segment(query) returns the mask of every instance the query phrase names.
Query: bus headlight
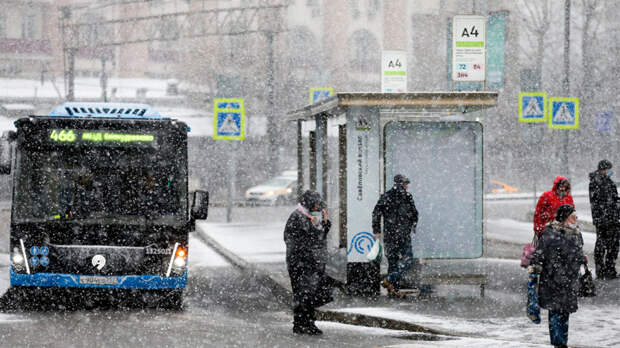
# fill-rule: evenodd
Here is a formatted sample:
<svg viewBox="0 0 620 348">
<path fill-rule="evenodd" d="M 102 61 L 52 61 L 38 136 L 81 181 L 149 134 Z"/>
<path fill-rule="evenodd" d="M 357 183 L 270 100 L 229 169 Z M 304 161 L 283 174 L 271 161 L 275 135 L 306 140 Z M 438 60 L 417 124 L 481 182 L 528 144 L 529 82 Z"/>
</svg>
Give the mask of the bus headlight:
<svg viewBox="0 0 620 348">
<path fill-rule="evenodd" d="M 174 266 L 178 268 L 181 268 L 185 266 L 186 264 L 186 262 L 184 258 L 180 257 L 176 257 L 174 261 Z"/>
<path fill-rule="evenodd" d="M 15 253 L 14 251 L 12 258 L 13 263 L 16 264 L 22 265 L 24 261 L 24 260 L 23 256 L 19 253 Z"/>
</svg>

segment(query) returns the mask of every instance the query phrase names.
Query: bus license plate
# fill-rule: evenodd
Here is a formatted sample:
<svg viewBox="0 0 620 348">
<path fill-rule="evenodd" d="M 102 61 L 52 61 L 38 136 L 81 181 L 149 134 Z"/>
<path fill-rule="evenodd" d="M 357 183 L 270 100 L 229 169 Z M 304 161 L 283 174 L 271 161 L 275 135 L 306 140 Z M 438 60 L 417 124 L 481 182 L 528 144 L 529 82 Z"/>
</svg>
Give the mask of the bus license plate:
<svg viewBox="0 0 620 348">
<path fill-rule="evenodd" d="M 118 281 L 117 282 L 117 277 L 113 277 L 93 276 L 80 276 L 79 280 L 80 284 L 84 284 L 105 285 L 117 285 Z"/>
</svg>

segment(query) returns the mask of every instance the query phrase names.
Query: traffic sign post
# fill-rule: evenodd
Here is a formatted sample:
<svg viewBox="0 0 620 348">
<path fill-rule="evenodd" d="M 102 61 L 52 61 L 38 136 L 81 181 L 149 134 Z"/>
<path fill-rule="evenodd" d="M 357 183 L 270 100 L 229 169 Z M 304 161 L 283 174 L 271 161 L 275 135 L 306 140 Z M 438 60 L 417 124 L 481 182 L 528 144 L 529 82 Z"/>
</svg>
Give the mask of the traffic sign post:
<svg viewBox="0 0 620 348">
<path fill-rule="evenodd" d="M 486 17 L 468 15 L 466 16 L 457 16 L 453 17 L 452 40 L 452 81 L 485 81 L 486 57 Z"/>
<path fill-rule="evenodd" d="M 543 92 L 538 92 L 534 93 L 528 92 L 521 92 L 519 95 L 519 103 L 518 107 L 519 115 L 519 122 L 532 123 L 543 122 L 547 122 L 547 112 L 546 108 L 547 102 L 547 94 Z"/>
<path fill-rule="evenodd" d="M 334 95 L 334 89 L 330 87 L 318 87 L 314 88 L 310 88 L 309 93 L 309 103 L 310 105 L 322 100 L 326 99 Z"/>
<path fill-rule="evenodd" d="M 549 103 L 548 107 L 550 115 L 549 120 L 549 127 L 553 129 L 579 129 L 579 98 L 571 98 L 551 97 L 549 99 Z"/>
<path fill-rule="evenodd" d="M 241 98 L 216 98 L 214 101 L 214 133 L 213 140 L 244 140 L 245 136 L 245 121 L 244 100 Z"/>
<path fill-rule="evenodd" d="M 244 140 L 245 136 L 245 118 L 244 99 L 240 98 L 214 98 L 214 131 L 213 140 Z M 227 164 L 229 178 L 228 185 L 226 220 L 229 224 L 232 220 L 232 212 L 234 185 L 234 179 L 236 176 L 236 162 L 237 142 L 232 142 L 230 152 L 230 159 Z"/>
</svg>

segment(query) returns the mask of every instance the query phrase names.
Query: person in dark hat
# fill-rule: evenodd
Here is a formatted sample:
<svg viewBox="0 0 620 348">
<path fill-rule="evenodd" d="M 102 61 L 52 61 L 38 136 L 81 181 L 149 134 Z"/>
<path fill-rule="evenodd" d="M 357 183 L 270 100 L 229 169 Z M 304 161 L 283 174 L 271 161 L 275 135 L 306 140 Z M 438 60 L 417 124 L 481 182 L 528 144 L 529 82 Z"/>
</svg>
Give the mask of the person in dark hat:
<svg viewBox="0 0 620 348">
<path fill-rule="evenodd" d="M 618 197 L 617 186 L 611 178 L 613 173 L 611 161 L 606 160 L 601 160 L 598 164 L 597 170 L 589 174 L 590 179 L 589 190 L 589 196 L 593 222 L 596 228 L 596 235 L 597 235 L 594 253 L 596 273 L 597 278 L 602 279 L 613 279 L 617 278 L 617 272 L 615 266 L 618 255 L 620 234 L 620 212 L 618 208 Z"/>
<path fill-rule="evenodd" d="M 383 218 L 383 225 L 385 252 L 388 262 L 388 277 L 380 284 L 388 290 L 388 294 L 399 297 L 404 297 L 403 293 L 399 291 L 399 283 L 403 275 L 410 269 L 414 262 L 411 240 L 411 232 L 415 233 L 418 220 L 418 213 L 412 195 L 407 190 L 410 180 L 402 174 L 396 174 L 393 187 L 382 195 L 373 209 L 372 218 L 372 225 L 374 237 L 379 238 L 381 234 L 381 218 Z"/>
<path fill-rule="evenodd" d="M 317 191 L 306 190 L 302 195 L 296 210 L 289 216 L 284 232 L 284 239 L 286 246 L 286 262 L 293 292 L 293 332 L 298 334 L 319 335 L 323 333 L 315 324 L 315 308 L 323 305 L 332 301 L 331 291 L 335 285 L 343 289 L 344 284 L 328 276 L 325 270 L 327 258 L 327 249 L 326 238 L 331 226 L 325 208 L 325 204 Z"/>
<path fill-rule="evenodd" d="M 551 344 L 557 347 L 567 347 L 569 314 L 577 311 L 578 307 L 577 303 L 579 287 L 578 282 L 580 267 L 588 263 L 583 251 L 583 241 L 582 236 L 577 226 L 577 215 L 575 209 L 572 205 L 566 204 L 559 207 L 555 214 L 555 220 L 548 224 L 541 236 L 529 267 L 528 272 L 540 274 L 538 294 L 540 307 L 549 310 L 549 330 Z"/>
</svg>

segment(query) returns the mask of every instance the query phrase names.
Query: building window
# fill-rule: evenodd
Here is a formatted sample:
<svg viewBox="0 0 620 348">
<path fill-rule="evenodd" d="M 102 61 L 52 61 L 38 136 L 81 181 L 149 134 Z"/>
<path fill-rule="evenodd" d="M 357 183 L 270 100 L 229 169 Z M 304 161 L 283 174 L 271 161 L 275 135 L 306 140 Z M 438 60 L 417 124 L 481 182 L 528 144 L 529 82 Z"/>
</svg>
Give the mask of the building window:
<svg viewBox="0 0 620 348">
<path fill-rule="evenodd" d="M 348 46 L 350 61 L 350 68 L 352 72 L 365 73 L 376 73 L 380 72 L 381 60 L 381 50 L 377 40 L 371 33 L 366 30 L 360 30 L 353 33 L 348 42 Z"/>
<path fill-rule="evenodd" d="M 0 14 L 0 38 L 4 38 L 7 36 L 6 33 L 6 15 L 4 14 Z"/>
<path fill-rule="evenodd" d="M 33 12 L 26 12 L 22 19 L 22 39 L 29 40 L 35 40 L 40 38 L 39 32 L 38 28 L 40 24 L 37 17 L 39 16 Z"/>
<path fill-rule="evenodd" d="M 350 9 L 352 17 L 355 19 L 359 18 L 361 14 L 360 3 L 360 1 L 358 0 L 348 0 L 349 9 Z"/>
</svg>

